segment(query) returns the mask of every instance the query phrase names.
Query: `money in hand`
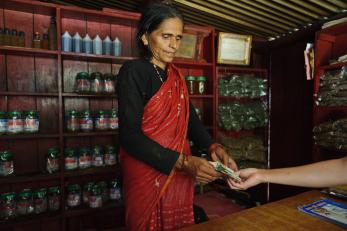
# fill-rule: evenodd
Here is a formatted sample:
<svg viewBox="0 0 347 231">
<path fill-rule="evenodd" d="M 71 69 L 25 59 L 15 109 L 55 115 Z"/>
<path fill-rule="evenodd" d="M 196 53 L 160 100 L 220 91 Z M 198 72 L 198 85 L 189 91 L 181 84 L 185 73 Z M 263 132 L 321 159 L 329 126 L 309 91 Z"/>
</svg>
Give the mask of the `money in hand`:
<svg viewBox="0 0 347 231">
<path fill-rule="evenodd" d="M 231 169 L 223 164 L 217 161 L 216 162 L 210 161 L 208 162 L 213 166 L 215 170 L 229 176 L 230 177 L 237 182 L 241 183 L 241 178 Z"/>
</svg>

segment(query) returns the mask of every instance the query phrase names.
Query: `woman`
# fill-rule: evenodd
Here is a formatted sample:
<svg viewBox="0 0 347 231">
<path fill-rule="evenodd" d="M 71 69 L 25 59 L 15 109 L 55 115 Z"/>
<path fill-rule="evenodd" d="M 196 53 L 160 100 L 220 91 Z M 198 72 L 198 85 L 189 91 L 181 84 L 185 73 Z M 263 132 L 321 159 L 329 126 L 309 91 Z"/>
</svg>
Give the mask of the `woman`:
<svg viewBox="0 0 347 231">
<path fill-rule="evenodd" d="M 127 62 L 121 68 L 118 78 L 118 88 L 120 131 L 120 151 L 126 212 L 126 225 L 129 230 L 172 230 L 194 223 L 193 208 L 193 187 L 194 179 L 202 183 L 207 183 L 221 177 L 205 159 L 191 156 L 188 138 L 202 148 L 209 149 L 212 159 L 228 164 L 231 168 L 236 169 L 236 164 L 219 145 L 213 142 L 196 115 L 194 107 L 190 104 L 187 89 L 183 77 L 177 68 L 171 64 L 175 54 L 179 47 L 183 32 L 183 18 L 173 7 L 165 4 L 159 3 L 150 6 L 142 15 L 138 25 L 137 42 L 144 58 Z"/>
</svg>

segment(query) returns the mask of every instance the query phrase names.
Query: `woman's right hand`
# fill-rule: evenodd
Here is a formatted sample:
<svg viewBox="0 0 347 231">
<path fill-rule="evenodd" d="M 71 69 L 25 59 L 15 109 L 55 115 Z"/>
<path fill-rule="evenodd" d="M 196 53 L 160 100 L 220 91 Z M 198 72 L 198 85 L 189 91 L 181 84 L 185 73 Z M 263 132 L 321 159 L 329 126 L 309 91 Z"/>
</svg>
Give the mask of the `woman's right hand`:
<svg viewBox="0 0 347 231">
<path fill-rule="evenodd" d="M 206 160 L 206 159 L 193 156 L 189 156 L 189 158 L 188 159 L 184 161 L 182 169 L 184 171 L 191 175 L 197 181 L 201 183 L 206 184 L 211 182 L 221 177 L 223 175 L 217 172 L 216 172 L 212 165 Z"/>
</svg>

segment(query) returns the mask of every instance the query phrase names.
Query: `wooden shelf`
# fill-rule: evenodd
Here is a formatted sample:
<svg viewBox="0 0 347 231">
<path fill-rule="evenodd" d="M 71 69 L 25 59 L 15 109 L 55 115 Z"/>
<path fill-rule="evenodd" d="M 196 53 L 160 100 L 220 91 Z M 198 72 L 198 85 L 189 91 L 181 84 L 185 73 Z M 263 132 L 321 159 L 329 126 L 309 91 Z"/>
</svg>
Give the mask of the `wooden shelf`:
<svg viewBox="0 0 347 231">
<path fill-rule="evenodd" d="M 64 133 L 64 137 L 75 137 L 92 136 L 108 136 L 117 135 L 119 134 L 118 130 L 114 131 L 105 131 L 101 132 L 103 131 L 89 132 L 84 132 L 68 133 Z"/>
<path fill-rule="evenodd" d="M 115 165 L 113 166 L 95 167 L 88 168 L 86 169 L 82 169 L 71 171 L 65 171 L 64 174 L 65 177 L 72 177 L 89 175 L 93 175 L 112 174 L 120 174 L 120 167 L 119 165 Z"/>
<path fill-rule="evenodd" d="M 189 95 L 189 98 L 195 98 L 193 99 L 198 98 L 209 99 L 213 99 L 213 95 Z"/>
<path fill-rule="evenodd" d="M 173 63 L 174 64 L 178 66 L 191 66 L 204 67 L 204 66 L 208 67 L 212 67 L 213 65 L 213 63 L 205 62 L 188 61 L 180 60 L 174 60 Z"/>
<path fill-rule="evenodd" d="M 128 60 L 132 60 L 138 58 L 136 57 L 126 57 L 120 56 L 102 55 L 88 54 L 84 53 L 66 52 L 61 52 L 63 58 L 68 59 L 77 59 L 96 60 L 104 60 L 115 61 L 118 63 L 122 63 Z"/>
<path fill-rule="evenodd" d="M 48 50 L 44 49 L 33 48 L 23 47 L 5 46 L 0 46 L 0 53 L 14 54 L 21 55 L 52 55 L 57 56 L 59 52 L 57 51 Z"/>
<path fill-rule="evenodd" d="M 347 66 L 347 62 L 342 62 L 334 64 L 333 64 L 321 66 L 318 68 L 321 70 L 331 70 L 340 68 L 344 66 Z"/>
<path fill-rule="evenodd" d="M 49 174 L 38 174 L 32 175 L 18 176 L 14 176 L 0 177 L 0 184 L 18 183 L 21 182 L 30 182 L 35 181 L 35 182 L 39 181 L 48 180 L 55 180 L 60 179 L 60 173 L 58 172 L 59 173 Z"/>
<path fill-rule="evenodd" d="M 319 106 L 315 105 L 314 107 L 316 110 L 327 111 L 334 111 L 339 110 L 343 111 L 341 110 L 346 111 L 347 109 L 347 105 L 341 106 L 325 106 L 327 105 Z"/>
<path fill-rule="evenodd" d="M 232 100 L 246 102 L 251 102 L 261 100 L 266 100 L 267 98 L 267 96 L 254 97 L 254 98 L 249 97 L 245 97 L 231 96 L 218 96 L 219 99 L 224 100 Z"/>
<path fill-rule="evenodd" d="M 100 208 L 91 208 L 86 205 L 81 205 L 80 207 L 76 208 L 70 208 L 65 211 L 65 217 L 69 217 L 80 216 L 85 215 L 91 213 L 95 213 L 95 214 L 99 212 L 111 209 L 119 209 L 123 210 L 124 208 L 124 204 L 121 202 L 108 202 Z"/>
<path fill-rule="evenodd" d="M 57 93 L 47 93 L 41 92 L 43 93 L 39 92 L 11 92 L 1 91 L 0 94 L 2 96 L 30 96 L 47 97 L 57 97 L 60 95 Z"/>
<path fill-rule="evenodd" d="M 0 140 L 15 139 L 38 139 L 53 138 L 57 138 L 60 136 L 57 134 L 16 134 L 14 135 L 0 135 Z"/>
<path fill-rule="evenodd" d="M 71 93 L 63 93 L 62 96 L 65 97 L 74 97 L 91 98 L 115 98 L 118 96 L 115 94 L 89 94 L 85 93 L 87 94 Z"/>
<path fill-rule="evenodd" d="M 267 127 L 256 127 L 258 128 L 250 129 L 243 129 L 239 131 L 228 131 L 224 129 L 218 128 L 217 127 L 217 132 L 220 133 L 222 133 L 228 136 L 235 137 L 240 137 L 244 136 L 253 135 L 257 132 L 261 130 L 263 130 Z"/>
<path fill-rule="evenodd" d="M 33 221 L 35 221 L 43 219 L 57 219 L 61 218 L 61 213 L 60 211 L 57 211 L 53 212 L 47 212 L 40 214 L 33 214 L 22 216 L 15 217 L 15 218 L 3 221 L 0 221 L 0 227 L 2 228 L 21 225 L 25 225 L 27 222 L 29 226 Z"/>
</svg>

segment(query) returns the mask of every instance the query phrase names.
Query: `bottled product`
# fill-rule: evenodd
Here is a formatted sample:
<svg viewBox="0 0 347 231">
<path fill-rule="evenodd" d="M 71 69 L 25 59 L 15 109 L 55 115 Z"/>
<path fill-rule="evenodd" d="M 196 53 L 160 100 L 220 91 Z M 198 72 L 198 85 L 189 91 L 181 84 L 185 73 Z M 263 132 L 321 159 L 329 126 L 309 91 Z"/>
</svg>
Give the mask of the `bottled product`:
<svg viewBox="0 0 347 231">
<path fill-rule="evenodd" d="M 72 132 L 74 132 L 79 131 L 80 127 L 79 122 L 79 114 L 77 110 L 71 110 L 69 111 L 68 112 L 68 116 L 67 114 L 66 121 L 67 131 Z"/>
<path fill-rule="evenodd" d="M 204 76 L 200 76 L 196 78 L 196 88 L 195 93 L 200 94 L 205 94 L 206 92 L 206 77 Z"/>
<path fill-rule="evenodd" d="M 81 147 L 79 153 L 79 160 L 78 158 L 79 168 L 82 169 L 83 169 L 91 167 L 91 160 L 92 162 L 91 152 L 89 148 L 83 147 Z"/>
<path fill-rule="evenodd" d="M 100 72 L 93 72 L 90 77 L 91 88 L 91 92 L 94 93 L 102 93 L 104 90 L 104 83 L 102 75 Z"/>
<path fill-rule="evenodd" d="M 103 54 L 106 55 L 110 55 L 111 53 L 112 42 L 109 36 L 108 37 L 107 35 L 103 41 L 102 45 L 103 49 Z"/>
<path fill-rule="evenodd" d="M 89 132 L 93 130 L 93 120 L 91 114 L 89 110 L 85 110 L 81 113 L 80 120 L 80 130 L 83 132 Z"/>
<path fill-rule="evenodd" d="M 7 113 L 3 111 L 0 111 L 0 135 L 2 135 L 6 133 L 7 129 Z"/>
<path fill-rule="evenodd" d="M 203 116 L 202 113 L 201 109 L 197 108 L 195 108 L 196 113 L 200 120 L 202 121 Z"/>
<path fill-rule="evenodd" d="M 42 48 L 41 45 L 41 37 L 39 32 L 35 32 L 33 40 L 33 43 L 32 47 L 35 48 Z"/>
<path fill-rule="evenodd" d="M 57 50 L 57 34 L 56 17 L 54 16 L 52 16 L 50 20 L 50 24 L 48 28 L 48 39 L 49 49 L 52 50 Z"/>
<path fill-rule="evenodd" d="M 60 209 L 60 202 L 61 198 L 60 194 L 60 190 L 58 186 L 54 187 L 50 187 L 48 190 L 48 210 L 51 211 L 56 211 Z"/>
<path fill-rule="evenodd" d="M 66 148 L 65 151 L 65 170 L 74 170 L 78 168 L 78 158 L 76 153 L 74 149 L 70 148 Z"/>
<path fill-rule="evenodd" d="M 37 214 L 39 214 L 47 211 L 47 190 L 46 188 L 42 188 L 40 189 L 35 191 L 33 195 L 34 212 Z"/>
<path fill-rule="evenodd" d="M 105 165 L 112 166 L 110 165 L 115 165 L 117 162 L 116 155 L 116 151 L 114 146 L 108 145 L 107 145 L 105 149 L 104 159 Z"/>
<path fill-rule="evenodd" d="M 29 189 L 25 189 L 18 193 L 18 194 L 16 206 L 16 214 L 19 215 L 26 215 L 31 214 L 34 210 L 32 198 L 32 191 Z"/>
<path fill-rule="evenodd" d="M 25 47 L 25 33 L 23 31 L 19 31 L 18 44 L 20 47 Z"/>
<path fill-rule="evenodd" d="M 46 169 L 48 172 L 49 173 L 53 173 L 59 171 L 59 153 L 57 149 L 53 148 L 49 148 L 48 151 L 46 163 Z"/>
<path fill-rule="evenodd" d="M 104 165 L 104 155 L 100 146 L 97 145 L 92 148 L 92 166 L 97 167 L 105 166 Z"/>
<path fill-rule="evenodd" d="M 117 36 L 113 41 L 112 44 L 112 54 L 115 56 L 121 56 L 121 42 L 118 38 Z"/>
<path fill-rule="evenodd" d="M 71 36 L 68 31 L 64 31 L 66 32 L 62 35 L 61 40 L 62 38 L 62 50 L 65 52 L 71 52 L 72 50 L 72 40 Z"/>
<path fill-rule="evenodd" d="M 0 28 L 0 45 L 4 45 L 4 29 L 2 28 Z"/>
<path fill-rule="evenodd" d="M 76 32 L 72 39 L 72 49 L 74 52 L 78 52 L 78 53 L 82 52 L 82 39 L 78 32 Z"/>
<path fill-rule="evenodd" d="M 22 133 L 23 131 L 23 126 L 24 122 L 22 117 L 22 113 L 19 111 L 13 111 L 8 113 L 7 126 L 7 133 L 11 134 L 15 134 Z"/>
<path fill-rule="evenodd" d="M 119 125 L 118 120 L 118 112 L 117 108 L 113 108 L 111 111 L 109 121 L 109 128 L 110 130 L 114 130 L 118 129 Z"/>
<path fill-rule="evenodd" d="M 18 33 L 16 29 L 12 29 L 11 34 L 11 46 L 18 46 Z"/>
<path fill-rule="evenodd" d="M 32 110 L 25 113 L 24 118 L 24 132 L 31 133 L 37 133 L 39 130 L 39 117 L 37 111 Z"/>
<path fill-rule="evenodd" d="M 75 91 L 79 93 L 86 93 L 90 92 L 90 85 L 89 74 L 86 72 L 81 72 L 77 73 L 75 85 Z"/>
<path fill-rule="evenodd" d="M 108 201 L 109 199 L 109 192 L 107 184 L 105 181 L 99 181 L 97 185 L 99 186 L 101 190 L 102 202 L 104 203 Z"/>
<path fill-rule="evenodd" d="M 13 192 L 8 192 L 10 193 L 5 193 L 1 194 L 0 199 L 0 219 L 3 220 L 7 220 L 14 217 L 16 214 L 16 204 L 15 200 L 16 194 Z"/>
<path fill-rule="evenodd" d="M 99 55 L 101 55 L 103 50 L 102 47 L 102 41 L 100 37 L 98 36 L 100 35 L 96 35 L 94 39 L 93 40 L 93 53 Z"/>
<path fill-rule="evenodd" d="M 120 183 L 118 179 L 115 179 L 111 181 L 110 184 L 109 191 L 110 189 L 110 199 L 113 200 L 120 200 L 121 198 L 121 190 Z"/>
<path fill-rule="evenodd" d="M 43 37 L 41 43 L 41 48 L 44 49 L 49 49 L 49 38 L 48 34 L 44 33 L 46 34 L 43 34 Z"/>
<path fill-rule="evenodd" d="M 82 43 L 83 47 L 83 52 L 88 54 L 92 54 L 93 52 L 93 44 L 92 40 L 88 34 L 87 33 L 83 39 Z"/>
<path fill-rule="evenodd" d="M 83 203 L 85 204 L 89 204 L 89 198 L 91 191 L 92 187 L 94 186 L 94 182 L 89 182 L 83 186 Z"/>
<path fill-rule="evenodd" d="M 107 73 L 103 75 L 104 79 L 103 77 L 104 83 L 104 93 L 106 93 L 110 94 L 115 93 L 115 75 L 114 75 L 111 73 Z"/>
<path fill-rule="evenodd" d="M 185 78 L 187 86 L 188 92 L 188 93 L 192 95 L 193 94 L 195 94 L 195 77 L 193 76 L 186 76 Z"/>
<path fill-rule="evenodd" d="M 91 191 L 89 197 L 89 206 L 92 208 L 98 208 L 102 207 L 102 197 L 101 190 L 99 185 L 96 184 L 92 186 Z"/>
<path fill-rule="evenodd" d="M 99 110 L 96 116 L 94 122 L 95 120 L 95 130 L 100 131 L 108 130 L 109 128 L 109 115 L 103 110 Z"/>
<path fill-rule="evenodd" d="M 10 29 L 6 28 L 4 28 L 4 32 L 3 45 L 8 46 L 12 45 L 11 44 L 11 34 Z"/>
<path fill-rule="evenodd" d="M 67 206 L 71 208 L 78 207 L 81 203 L 81 189 L 79 185 L 77 184 L 70 184 L 72 185 L 68 185 L 67 192 Z"/>
<path fill-rule="evenodd" d="M 8 176 L 13 174 L 14 172 L 14 168 L 13 153 L 9 151 L 0 151 L 0 176 Z"/>
</svg>

